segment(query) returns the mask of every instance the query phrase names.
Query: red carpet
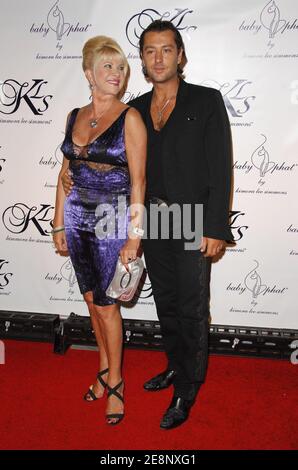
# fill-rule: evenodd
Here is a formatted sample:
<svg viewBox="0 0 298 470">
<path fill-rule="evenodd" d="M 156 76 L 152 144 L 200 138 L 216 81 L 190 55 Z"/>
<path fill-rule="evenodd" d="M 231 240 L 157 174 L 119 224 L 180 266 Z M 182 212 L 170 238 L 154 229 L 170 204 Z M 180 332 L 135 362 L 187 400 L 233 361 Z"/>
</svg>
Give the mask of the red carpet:
<svg viewBox="0 0 298 470">
<path fill-rule="evenodd" d="M 289 362 L 246 358 L 211 356 L 209 366 L 207 382 L 201 390 L 189 420 L 179 428 L 169 431 L 159 430 L 159 421 L 171 398 L 172 390 L 155 393 L 147 393 L 141 388 L 144 381 L 163 369 L 165 362 L 163 353 L 132 350 L 125 350 L 124 366 L 126 417 L 119 426 L 109 427 L 104 422 L 105 398 L 93 403 L 85 403 L 82 397 L 95 376 L 97 369 L 97 353 L 92 351 L 69 350 L 65 356 L 54 355 L 50 344 L 10 341 L 6 341 L 6 365 L 0 365 L 1 418 L 0 439 L 0 449 L 91 449 L 120 450 L 199 449 L 298 449 L 298 412 L 297 408 L 298 368 Z"/>
</svg>

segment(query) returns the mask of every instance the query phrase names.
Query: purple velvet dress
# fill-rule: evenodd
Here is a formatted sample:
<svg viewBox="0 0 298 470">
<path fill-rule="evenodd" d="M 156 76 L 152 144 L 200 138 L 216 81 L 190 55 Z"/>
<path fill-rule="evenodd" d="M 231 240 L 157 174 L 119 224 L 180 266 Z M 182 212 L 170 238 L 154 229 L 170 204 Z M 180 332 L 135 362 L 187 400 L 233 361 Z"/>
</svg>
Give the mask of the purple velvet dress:
<svg viewBox="0 0 298 470">
<path fill-rule="evenodd" d="M 119 252 L 127 238 L 129 195 L 130 197 L 130 181 L 125 147 L 124 126 L 126 113 L 129 108 L 124 110 L 111 126 L 86 146 L 80 146 L 72 141 L 72 131 L 79 107 L 71 112 L 64 140 L 61 147 L 64 156 L 68 159 L 74 185 L 70 195 L 65 199 L 64 212 L 64 221 L 67 244 L 70 256 L 76 275 L 81 293 L 92 291 L 94 304 L 101 306 L 114 304 L 118 301 L 108 297 L 105 292 L 114 275 Z"/>
</svg>

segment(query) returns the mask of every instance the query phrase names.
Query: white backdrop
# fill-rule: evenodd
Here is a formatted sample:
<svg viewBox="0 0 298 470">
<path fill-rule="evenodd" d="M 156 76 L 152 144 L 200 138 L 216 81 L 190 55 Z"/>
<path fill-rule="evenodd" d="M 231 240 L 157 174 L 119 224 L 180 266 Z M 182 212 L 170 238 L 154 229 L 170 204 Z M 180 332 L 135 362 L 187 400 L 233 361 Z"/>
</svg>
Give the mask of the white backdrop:
<svg viewBox="0 0 298 470">
<path fill-rule="evenodd" d="M 131 77 L 125 101 L 148 90 L 150 86 L 143 80 L 136 39 L 151 20 L 161 18 L 172 20 L 180 29 L 183 36 L 189 61 L 186 68 L 186 81 L 218 88 L 224 97 L 232 128 L 234 147 L 234 196 L 231 226 L 238 245 L 228 249 L 222 260 L 212 265 L 211 306 L 212 323 L 283 328 L 298 328 L 297 309 L 297 247 L 298 225 L 297 209 L 298 49 L 298 2 L 293 0 L 251 0 L 247 2 L 236 0 L 148 0 L 109 2 L 105 0 L 1 0 L 0 31 L 1 38 L 0 109 L 0 309 L 53 313 L 68 316 L 71 311 L 81 315 L 87 315 L 70 261 L 55 254 L 50 235 L 56 184 L 62 158 L 60 150 L 67 113 L 72 109 L 86 104 L 89 98 L 88 87 L 81 68 L 81 52 L 84 42 L 93 35 L 104 34 L 114 37 L 123 47 L 131 66 Z M 157 319 L 148 278 L 136 307 L 121 309 L 125 318 Z"/>
</svg>

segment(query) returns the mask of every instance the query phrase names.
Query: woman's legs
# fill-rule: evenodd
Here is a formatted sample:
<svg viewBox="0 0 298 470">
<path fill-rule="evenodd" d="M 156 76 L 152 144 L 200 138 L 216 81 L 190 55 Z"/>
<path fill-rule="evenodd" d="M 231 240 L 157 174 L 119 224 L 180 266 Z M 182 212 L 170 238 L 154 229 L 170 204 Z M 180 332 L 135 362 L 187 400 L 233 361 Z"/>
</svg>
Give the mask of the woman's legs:
<svg viewBox="0 0 298 470">
<path fill-rule="evenodd" d="M 90 314 L 91 322 L 94 332 L 99 351 L 99 361 L 100 365 L 98 370 L 101 371 L 108 368 L 109 366 L 106 346 L 104 337 L 95 307 L 93 303 L 93 293 L 90 291 L 84 294 L 84 299 L 87 305 Z M 104 388 L 101 383 L 97 380 L 91 389 L 97 398 L 101 398 L 104 393 Z M 106 383 L 107 379 L 107 376 L 105 373 L 102 378 Z M 88 399 L 87 397 L 87 401 L 92 401 L 92 398 Z"/>
<path fill-rule="evenodd" d="M 102 306 L 93 305 L 96 313 L 97 320 L 99 321 L 101 333 L 102 332 L 105 344 L 109 370 L 108 377 L 108 384 L 112 389 L 120 382 L 122 377 L 121 373 L 122 355 L 123 343 L 122 320 L 120 313 L 119 304 L 112 304 L 114 305 Z M 114 413 L 123 413 L 124 405 L 116 396 L 112 395 L 108 398 L 107 409 L 107 414 Z M 124 386 L 122 385 L 118 390 L 119 395 L 123 395 L 123 390 Z M 118 418 L 109 418 L 107 422 L 116 422 Z"/>
</svg>

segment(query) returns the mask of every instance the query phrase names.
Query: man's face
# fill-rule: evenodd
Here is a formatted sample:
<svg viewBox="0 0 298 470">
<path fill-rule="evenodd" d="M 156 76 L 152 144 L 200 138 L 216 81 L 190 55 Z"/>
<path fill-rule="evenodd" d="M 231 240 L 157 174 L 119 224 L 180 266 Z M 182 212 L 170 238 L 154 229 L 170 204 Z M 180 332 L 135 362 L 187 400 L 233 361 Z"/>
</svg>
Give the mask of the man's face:
<svg viewBox="0 0 298 470">
<path fill-rule="evenodd" d="M 164 83 L 177 76 L 177 67 L 181 60 L 182 54 L 182 50 L 178 52 L 173 31 L 169 30 L 161 32 L 149 32 L 145 34 L 143 51 L 142 52 L 142 59 L 147 71 L 149 77 L 153 83 Z"/>
</svg>

